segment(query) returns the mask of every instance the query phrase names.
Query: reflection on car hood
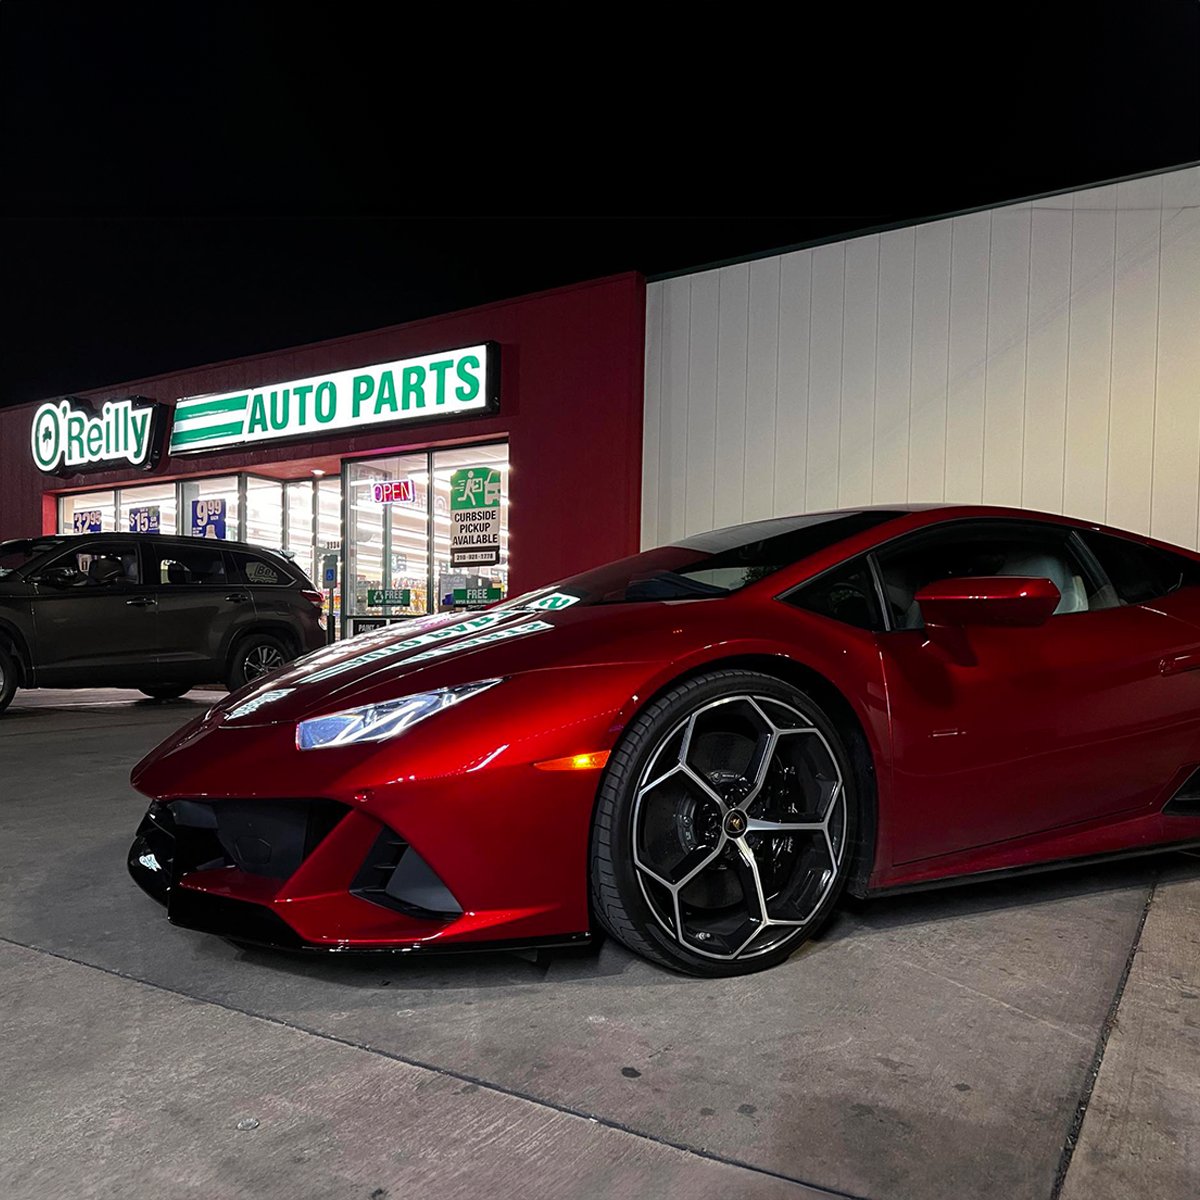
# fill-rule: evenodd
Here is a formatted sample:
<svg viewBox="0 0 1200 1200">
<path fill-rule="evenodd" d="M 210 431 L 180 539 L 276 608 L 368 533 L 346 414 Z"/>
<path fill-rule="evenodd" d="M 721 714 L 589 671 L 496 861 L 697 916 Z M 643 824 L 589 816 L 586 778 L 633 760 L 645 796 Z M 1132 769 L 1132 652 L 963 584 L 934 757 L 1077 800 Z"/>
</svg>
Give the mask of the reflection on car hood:
<svg viewBox="0 0 1200 1200">
<path fill-rule="evenodd" d="M 589 626 L 588 643 L 597 646 L 612 640 L 598 635 L 594 627 L 614 624 L 612 609 L 583 607 L 559 612 L 504 606 L 467 615 L 443 614 L 373 631 L 316 651 L 263 681 L 232 695 L 213 710 L 213 720 L 239 726 L 275 723 L 453 684 L 553 665 L 555 658 L 578 649 L 579 639 L 567 638 L 557 651 L 540 640 L 561 625 Z"/>
</svg>

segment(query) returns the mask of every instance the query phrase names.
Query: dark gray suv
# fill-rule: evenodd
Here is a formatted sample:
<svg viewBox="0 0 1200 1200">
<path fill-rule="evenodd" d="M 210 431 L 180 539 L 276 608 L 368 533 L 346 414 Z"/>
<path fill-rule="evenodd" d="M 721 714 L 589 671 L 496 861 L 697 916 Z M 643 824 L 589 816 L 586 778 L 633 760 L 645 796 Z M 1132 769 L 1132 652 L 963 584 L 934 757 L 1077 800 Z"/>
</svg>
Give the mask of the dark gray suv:
<svg viewBox="0 0 1200 1200">
<path fill-rule="evenodd" d="M 294 563 L 277 551 L 240 543 L 147 534 L 58 535 L 0 542 L 0 711 L 7 707 L 17 687 L 134 687 L 155 698 L 174 698 L 200 683 L 225 682 L 232 690 L 325 643 L 322 596 Z"/>
</svg>

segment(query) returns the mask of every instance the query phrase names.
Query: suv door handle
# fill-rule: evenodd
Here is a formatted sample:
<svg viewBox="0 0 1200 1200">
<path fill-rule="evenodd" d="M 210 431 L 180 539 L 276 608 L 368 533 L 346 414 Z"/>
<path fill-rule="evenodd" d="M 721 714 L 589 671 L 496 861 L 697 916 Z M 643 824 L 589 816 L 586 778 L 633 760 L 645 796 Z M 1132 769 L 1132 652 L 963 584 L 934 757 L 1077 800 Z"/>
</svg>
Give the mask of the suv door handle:
<svg viewBox="0 0 1200 1200">
<path fill-rule="evenodd" d="M 235 592 L 227 595 L 225 598 L 226 601 L 236 603 L 240 603 L 248 601 L 250 598 L 248 594 L 239 592 Z"/>
<path fill-rule="evenodd" d="M 126 606 L 139 607 L 143 608 L 156 605 L 158 601 L 153 597 L 135 597 L 126 601 Z"/>
</svg>

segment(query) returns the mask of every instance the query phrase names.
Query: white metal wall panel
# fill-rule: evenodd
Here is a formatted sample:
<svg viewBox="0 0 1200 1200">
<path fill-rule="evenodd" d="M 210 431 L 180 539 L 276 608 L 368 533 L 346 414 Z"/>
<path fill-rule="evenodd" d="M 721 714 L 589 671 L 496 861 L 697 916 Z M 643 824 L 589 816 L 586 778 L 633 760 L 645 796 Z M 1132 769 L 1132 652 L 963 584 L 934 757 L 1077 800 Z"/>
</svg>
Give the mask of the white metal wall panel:
<svg viewBox="0 0 1200 1200">
<path fill-rule="evenodd" d="M 912 373 L 908 489 L 906 499 L 916 502 L 938 502 L 945 496 L 946 425 L 952 228 L 949 220 L 916 227 L 911 362 Z M 877 501 L 885 504 L 891 499 L 878 496 Z"/>
<path fill-rule="evenodd" d="M 710 271 L 691 277 L 688 391 L 688 425 L 686 467 L 683 482 L 684 501 L 683 528 L 686 533 L 702 532 L 714 527 L 714 502 L 717 468 L 716 420 L 718 387 L 717 362 L 720 278 L 717 273 Z"/>
<path fill-rule="evenodd" d="M 875 411 L 876 362 L 879 268 L 879 238 L 869 237 L 846 242 L 842 353 L 842 390 L 840 410 L 838 468 L 838 503 L 856 503 L 845 498 L 869 495 L 872 491 Z"/>
<path fill-rule="evenodd" d="M 781 260 L 780 295 L 780 336 L 777 360 L 778 364 L 773 513 L 802 512 L 806 505 L 806 447 L 808 438 L 810 327 L 812 281 L 812 255 L 800 252 L 783 256 Z"/>
<path fill-rule="evenodd" d="M 886 233 L 879 240 L 878 320 L 875 353 L 876 372 L 871 495 L 876 502 L 907 493 L 911 410 L 915 230 L 908 228 Z"/>
<path fill-rule="evenodd" d="M 1151 523 L 1151 533 L 1166 540 L 1189 545 L 1197 543 L 1198 461 L 1200 457 L 1200 420 L 1196 417 L 1200 390 L 1200 168 L 1186 173 L 1164 177 L 1159 288 L 1159 323 Z"/>
<path fill-rule="evenodd" d="M 748 344 L 749 266 L 741 264 L 719 271 L 718 349 L 717 356 L 716 471 L 713 527 L 718 528 L 742 521 L 744 490 L 744 458 L 746 439 L 746 384 Z M 673 534 L 660 532 L 660 541 L 665 541 Z"/>
<path fill-rule="evenodd" d="M 642 544 L 652 545 L 705 529 L 769 515 L 861 504 L 950 500 L 1010 504 L 1083 516 L 1195 546 L 1200 538 L 1200 167 L 1008 206 L 655 283 L 648 288 Z"/>
<path fill-rule="evenodd" d="M 845 244 L 834 244 L 813 249 L 809 363 L 810 367 L 806 497 L 805 511 L 817 511 L 838 507 L 838 468 L 842 379 L 845 269 Z"/>
<path fill-rule="evenodd" d="M 987 504 L 1020 505 L 1024 431 L 1026 345 L 1030 283 L 1031 206 L 1026 204 L 999 210 L 992 214 L 988 289 L 984 402 L 982 499 Z"/>
<path fill-rule="evenodd" d="M 777 373 L 780 336 L 780 291 L 781 265 L 779 257 L 754 261 L 750 266 L 748 301 L 748 336 L 746 398 L 746 429 L 775 431 L 777 419 Z M 746 438 L 744 450 L 743 518 L 749 520 L 771 517 L 774 513 L 775 438 Z"/>
<path fill-rule="evenodd" d="M 1068 346 L 1068 367 L 1063 478 L 1063 511 L 1071 515 L 1103 520 L 1106 504 L 1109 426 L 1115 247 L 1116 190 L 1114 186 L 1075 194 L 1072 225 L 1071 294 Z"/>
<path fill-rule="evenodd" d="M 1072 209 L 1034 204 L 1031 214 L 1031 242 L 1023 448 L 1021 480 L 1022 506 L 1049 512 L 1062 511 L 1071 273 Z"/>
<path fill-rule="evenodd" d="M 1108 458 L 1106 519 L 1109 524 L 1142 532 L 1150 530 L 1151 492 L 1154 439 L 1162 185 L 1161 176 L 1118 184 L 1117 197 L 1111 383 L 1109 426 L 1110 453 Z"/>
</svg>

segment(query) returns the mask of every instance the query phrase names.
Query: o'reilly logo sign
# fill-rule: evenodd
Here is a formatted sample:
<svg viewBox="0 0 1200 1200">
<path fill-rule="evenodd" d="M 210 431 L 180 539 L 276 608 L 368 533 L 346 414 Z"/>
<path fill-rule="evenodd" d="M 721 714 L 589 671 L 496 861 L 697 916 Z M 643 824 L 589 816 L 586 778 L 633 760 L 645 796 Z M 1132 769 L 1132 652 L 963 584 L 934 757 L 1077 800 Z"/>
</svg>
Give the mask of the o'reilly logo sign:
<svg viewBox="0 0 1200 1200">
<path fill-rule="evenodd" d="M 184 398 L 177 403 L 170 445 L 171 453 L 193 453 L 249 443 L 303 436 L 313 439 L 335 430 L 422 419 L 443 419 L 495 410 L 498 402 L 499 352 L 495 343 L 486 344 L 230 393 Z"/>
<path fill-rule="evenodd" d="M 98 411 L 88 401 L 70 398 L 43 404 L 35 412 L 31 429 L 31 449 L 35 464 L 44 473 L 70 474 L 128 465 L 149 468 L 155 465 L 161 444 L 160 429 L 163 406 L 141 396 L 105 401 Z"/>
</svg>

